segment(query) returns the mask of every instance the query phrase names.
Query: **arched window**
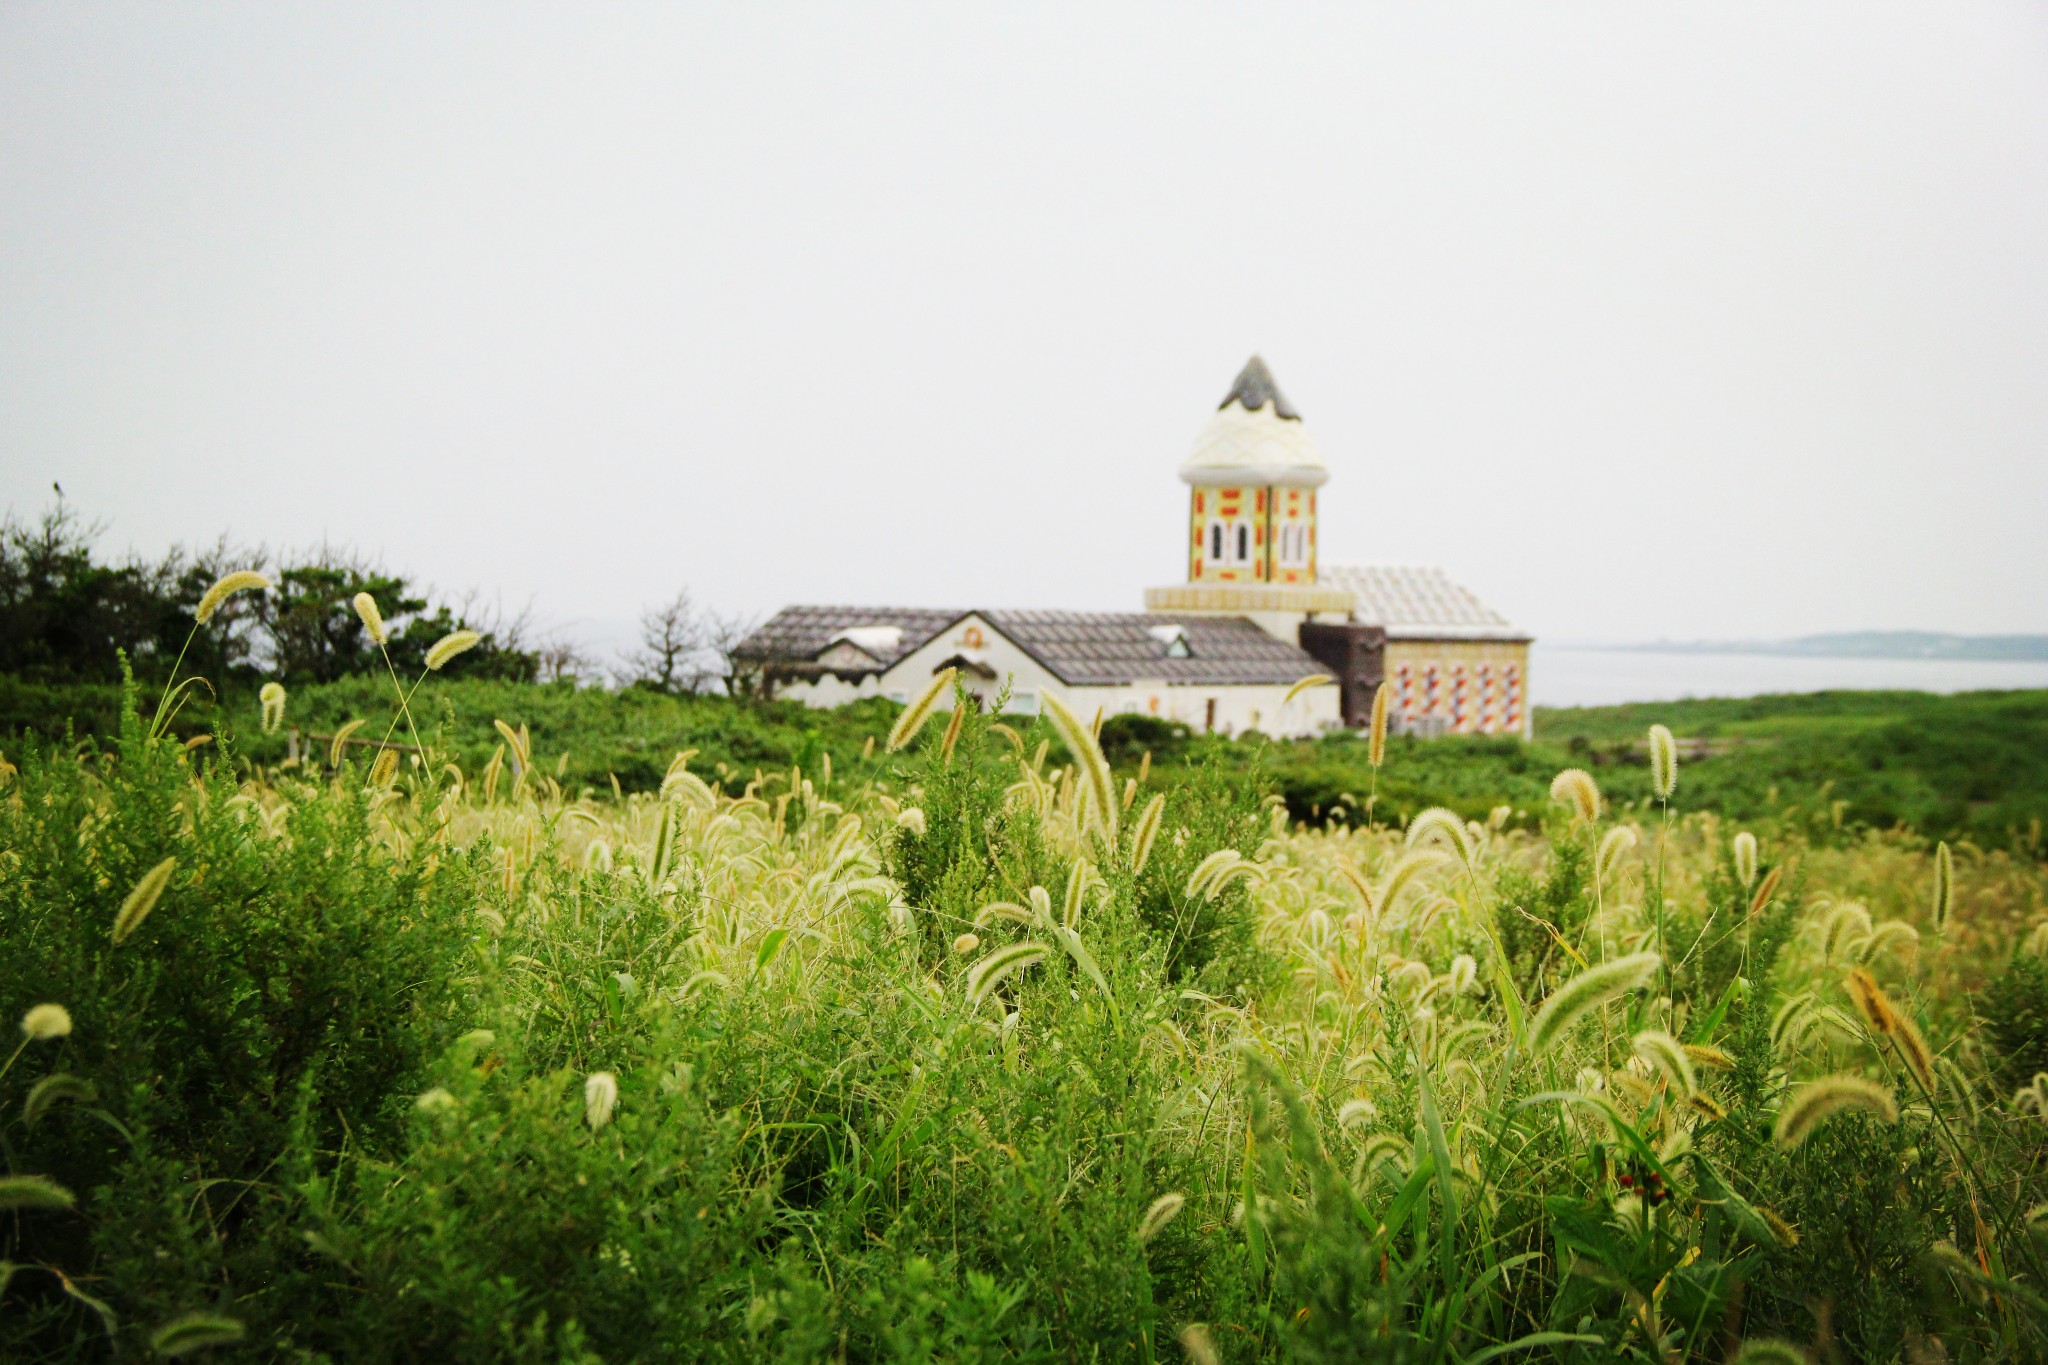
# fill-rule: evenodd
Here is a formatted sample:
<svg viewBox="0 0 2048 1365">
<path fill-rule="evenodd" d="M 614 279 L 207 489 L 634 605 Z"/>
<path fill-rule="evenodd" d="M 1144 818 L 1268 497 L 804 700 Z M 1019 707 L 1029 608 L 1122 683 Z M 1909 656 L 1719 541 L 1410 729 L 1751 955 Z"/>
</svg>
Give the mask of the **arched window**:
<svg viewBox="0 0 2048 1365">
<path fill-rule="evenodd" d="M 1209 548 L 1209 559 L 1214 562 L 1220 562 L 1223 557 L 1223 527 L 1220 521 L 1210 523 Z"/>
<path fill-rule="evenodd" d="M 1237 561 L 1246 563 L 1250 558 L 1249 527 L 1240 523 L 1237 529 Z"/>
</svg>

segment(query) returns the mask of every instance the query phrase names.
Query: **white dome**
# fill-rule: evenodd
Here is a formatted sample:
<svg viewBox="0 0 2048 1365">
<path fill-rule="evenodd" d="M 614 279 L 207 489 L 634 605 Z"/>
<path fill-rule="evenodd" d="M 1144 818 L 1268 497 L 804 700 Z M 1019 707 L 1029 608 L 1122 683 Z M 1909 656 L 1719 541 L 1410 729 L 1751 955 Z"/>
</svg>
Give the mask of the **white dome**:
<svg viewBox="0 0 2048 1365">
<path fill-rule="evenodd" d="M 1328 479 L 1328 470 L 1305 426 L 1274 383 L 1261 358 L 1254 356 L 1238 377 L 1234 387 L 1199 438 L 1179 473 L 1188 484 L 1317 487 Z"/>
</svg>

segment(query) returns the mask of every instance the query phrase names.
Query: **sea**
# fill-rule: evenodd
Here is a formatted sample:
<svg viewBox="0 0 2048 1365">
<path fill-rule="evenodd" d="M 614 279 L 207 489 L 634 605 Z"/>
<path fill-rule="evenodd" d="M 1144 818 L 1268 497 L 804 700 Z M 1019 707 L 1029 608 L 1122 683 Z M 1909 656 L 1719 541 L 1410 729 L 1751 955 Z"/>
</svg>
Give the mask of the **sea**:
<svg viewBox="0 0 2048 1365">
<path fill-rule="evenodd" d="M 1562 707 L 1837 690 L 1915 690 L 1942 694 L 1968 691 L 2048 688 L 2048 661 L 1990 661 L 1807 656 L 1628 649 L 1537 642 L 1532 648 L 1530 694 L 1536 706 Z"/>
</svg>

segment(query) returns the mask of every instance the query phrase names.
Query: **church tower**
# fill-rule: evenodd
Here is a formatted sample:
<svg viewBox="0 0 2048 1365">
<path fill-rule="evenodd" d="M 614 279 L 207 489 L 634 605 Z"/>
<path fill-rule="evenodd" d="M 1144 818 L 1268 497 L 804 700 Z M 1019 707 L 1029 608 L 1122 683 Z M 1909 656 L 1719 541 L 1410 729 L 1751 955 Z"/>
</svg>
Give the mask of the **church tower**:
<svg viewBox="0 0 2048 1365">
<path fill-rule="evenodd" d="M 1244 367 L 1179 471 L 1189 488 L 1186 586 L 1148 590 L 1145 604 L 1152 611 L 1249 615 L 1270 633 L 1293 643 L 1300 623 L 1319 617 L 1342 619 L 1352 608 L 1351 592 L 1318 586 L 1318 491 L 1329 473 L 1299 414 L 1284 397 L 1262 359 L 1254 355 Z"/>
</svg>

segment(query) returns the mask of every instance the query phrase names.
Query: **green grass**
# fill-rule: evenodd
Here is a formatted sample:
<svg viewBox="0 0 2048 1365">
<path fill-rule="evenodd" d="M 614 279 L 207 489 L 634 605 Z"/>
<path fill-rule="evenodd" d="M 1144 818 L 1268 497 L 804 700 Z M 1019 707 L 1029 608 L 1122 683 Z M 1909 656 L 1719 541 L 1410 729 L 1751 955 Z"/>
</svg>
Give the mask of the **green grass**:
<svg viewBox="0 0 2048 1365">
<path fill-rule="evenodd" d="M 1905 692 L 1844 692 L 1537 711 L 1534 743 L 1484 738 L 1392 739 L 1376 811 L 1397 821 L 1435 804 L 1478 818 L 1506 804 L 1524 825 L 1540 816 L 1552 774 L 1564 766 L 1588 767 L 1610 799 L 1632 804 L 1649 798 L 1645 732 L 1659 718 L 1681 736 L 1723 742 L 1726 750 L 1682 765 L 1684 801 L 1744 822 L 1793 821 L 1820 838 L 1907 827 L 1927 836 L 2040 853 L 2048 796 L 2048 690 L 1948 695 Z M 531 727 L 536 747 L 569 789 L 644 791 L 657 786 L 674 751 L 698 749 L 697 768 L 745 783 L 756 770 L 808 766 L 827 753 L 844 768 L 885 725 L 892 708 L 879 700 L 831 712 L 731 699 L 464 679 L 440 680 L 422 693 L 417 718 L 460 763 L 480 766 L 499 741 L 492 720 L 517 718 Z M 1112 718 L 1104 737 L 1111 759 L 1128 775 L 1148 748 L 1164 775 L 1204 762 L 1259 775 L 1285 797 L 1295 818 L 1322 822 L 1340 804 L 1356 812 L 1374 786 L 1361 743 L 1349 733 L 1310 743 L 1225 742 L 1135 718 Z M 110 734 L 118 716 L 118 688 L 41 686 L 0 678 L 0 733 L 60 741 L 69 722 L 81 736 Z M 390 682 L 367 677 L 293 690 L 287 721 L 309 735 L 330 734 L 351 717 L 379 718 L 357 738 L 377 739 L 389 719 Z M 250 762 L 274 766 L 285 754 L 284 736 L 257 733 L 255 696 L 236 692 L 218 709 L 201 697 L 179 715 L 179 734 L 207 733 L 226 719 L 245 736 L 241 751 Z"/>
<path fill-rule="evenodd" d="M 1789 1339 L 1818 1359 L 2036 1361 L 2048 1350 L 2048 1252 L 2025 1213 L 2048 1196 L 2048 1122 L 2013 1103 L 2013 1080 L 2048 1052 L 2048 978 L 2026 949 L 2048 881 L 2034 860 L 1960 849 L 1954 922 L 1940 935 L 1926 913 L 1930 860 L 1921 837 L 1782 820 L 1759 831 L 1775 899 L 1734 881 L 1726 825 L 1683 783 L 1678 817 L 1623 809 L 1587 828 L 1532 797 L 1525 818 L 1475 830 L 1302 827 L 1266 791 L 1292 764 L 1355 772 L 1349 741 L 1267 748 L 1188 741 L 1131 796 L 1165 811 L 1148 858 L 1104 828 L 1068 777 L 971 715 L 948 759 L 932 723 L 907 753 L 862 755 L 890 708 L 833 713 L 437 681 L 420 694 L 431 758 L 378 786 L 359 763 L 279 765 L 277 744 L 199 710 L 216 743 L 153 739 L 136 716 L 81 752 L 18 745 L 0 782 L 0 1007 L 65 1006 L 70 1033 L 24 1044 L 0 1069 L 0 1151 L 9 1177 L 42 1176 L 45 1208 L 0 1182 L 0 1359 L 73 1362 L 160 1354 L 211 1319 L 217 1360 L 1163 1362 L 1175 1360 L 1721 1364 L 1743 1340 Z M 1381 790 L 1538 789 L 1557 745 L 1395 744 Z M 1530 1015 L 1603 953 L 1660 952 L 1660 987 L 1619 996 L 1536 1045 Z M 1797 1148 L 1770 1137 L 1791 1086 L 1847 1070 L 1891 1088 L 1900 1117 L 1839 1116 Z M 1871 971 L 1943 1058 L 1937 1093 L 1921 1095 L 1844 991 L 1850 968 Z M 390 720 L 373 687 L 350 684 L 293 698 L 296 724 Z M 1630 1061 L 1650 1028 L 1706 1050 L 1688 1081 Z M 121 945 L 109 933 L 131 886 L 175 858 L 162 900 Z M 661 774 L 691 744 L 699 776 L 619 799 L 590 773 Z M 516 777 L 493 763 L 496 718 L 532 728 L 534 764 Z M 1034 959 L 977 997 L 972 969 L 1006 948 Z M 1213 894 L 1187 888 L 1211 857 L 1248 864 Z M 1147 1240 L 1146 1211 L 1169 1192 L 1186 1203 Z M 1145 735 L 1105 729 L 1119 755 Z"/>
</svg>

